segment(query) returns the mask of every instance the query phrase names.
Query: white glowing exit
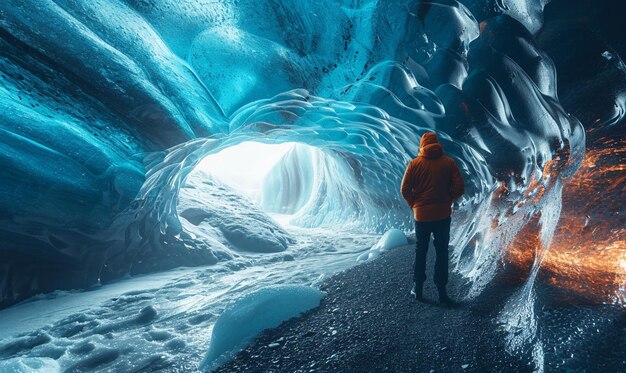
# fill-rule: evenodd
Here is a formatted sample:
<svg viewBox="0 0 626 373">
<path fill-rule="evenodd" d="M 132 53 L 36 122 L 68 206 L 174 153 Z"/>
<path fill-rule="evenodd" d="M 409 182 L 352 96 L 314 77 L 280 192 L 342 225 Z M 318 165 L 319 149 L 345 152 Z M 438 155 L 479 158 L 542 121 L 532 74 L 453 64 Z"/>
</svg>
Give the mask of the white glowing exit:
<svg viewBox="0 0 626 373">
<path fill-rule="evenodd" d="M 256 142 L 244 142 L 239 144 L 225 149 L 215 154 L 210 155 L 203 159 L 196 169 L 213 175 L 232 188 L 238 190 L 254 200 L 259 200 L 263 185 L 264 178 L 289 150 L 293 149 L 298 143 L 292 142 L 275 144 L 271 144 Z"/>
</svg>

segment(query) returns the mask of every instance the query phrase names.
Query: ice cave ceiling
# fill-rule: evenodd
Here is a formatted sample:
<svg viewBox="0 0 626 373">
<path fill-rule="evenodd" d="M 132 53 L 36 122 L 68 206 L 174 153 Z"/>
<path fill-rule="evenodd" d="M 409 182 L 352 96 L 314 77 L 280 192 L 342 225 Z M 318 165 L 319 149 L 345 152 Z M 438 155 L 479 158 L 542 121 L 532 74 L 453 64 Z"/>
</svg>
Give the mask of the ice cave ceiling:
<svg viewBox="0 0 626 373">
<path fill-rule="evenodd" d="M 490 236 L 479 230 L 509 219 L 507 230 L 520 231 L 544 208 L 543 219 L 560 210 L 561 183 L 582 167 L 585 148 L 599 156 L 608 149 L 623 149 L 624 120 L 626 68 L 620 57 L 624 52 L 624 38 L 613 31 L 618 19 L 599 19 L 608 12 L 592 12 L 585 1 L 537 0 L 340 1 L 78 0 L 4 0 L 0 5 L 0 307 L 39 292 L 87 286 L 124 275 L 184 265 L 210 264 L 227 257 L 214 248 L 196 245 L 180 224 L 176 203 L 179 189 L 186 177 L 205 156 L 248 140 L 270 143 L 300 142 L 321 150 L 316 194 L 297 221 L 304 227 L 342 224 L 369 231 L 382 231 L 393 226 L 408 229 L 409 213 L 402 204 L 398 185 L 407 161 L 417 153 L 419 135 L 426 130 L 437 130 L 447 151 L 458 160 L 468 184 L 468 194 L 461 203 L 461 221 L 467 223 L 455 235 L 457 270 L 468 272 L 485 264 L 472 248 Z M 513 235 L 490 245 L 514 246 L 511 256 L 524 265 L 529 260 Z M 623 153 L 608 153 L 606 177 L 625 161 Z M 623 205 L 605 233 L 623 235 Z M 282 175 L 295 175 L 300 165 L 293 154 L 284 161 Z M 587 189 L 570 190 L 566 194 L 591 194 Z M 486 213 L 484 222 L 471 218 L 478 212 Z M 606 261 L 624 253 L 619 246 Z M 493 195 L 509 196 L 496 204 Z M 238 219 L 218 214 L 216 219 Z M 552 201 L 542 201 L 543 191 Z"/>
</svg>

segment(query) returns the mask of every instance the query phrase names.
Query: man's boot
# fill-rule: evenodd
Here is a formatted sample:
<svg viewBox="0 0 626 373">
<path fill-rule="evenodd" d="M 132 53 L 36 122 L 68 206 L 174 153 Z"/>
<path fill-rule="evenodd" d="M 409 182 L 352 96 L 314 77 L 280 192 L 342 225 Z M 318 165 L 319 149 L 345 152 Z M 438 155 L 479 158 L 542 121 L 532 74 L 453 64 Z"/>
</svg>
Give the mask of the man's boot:
<svg viewBox="0 0 626 373">
<path fill-rule="evenodd" d="M 418 282 L 414 282 L 413 287 L 411 291 L 411 295 L 415 297 L 416 300 L 421 301 L 423 300 L 423 282 L 419 283 Z"/>
<path fill-rule="evenodd" d="M 439 298 L 439 302 L 447 305 L 451 305 L 454 303 L 453 302 L 449 297 L 447 293 L 447 290 L 445 284 L 444 286 L 438 285 L 437 288 L 438 288 Z"/>
</svg>

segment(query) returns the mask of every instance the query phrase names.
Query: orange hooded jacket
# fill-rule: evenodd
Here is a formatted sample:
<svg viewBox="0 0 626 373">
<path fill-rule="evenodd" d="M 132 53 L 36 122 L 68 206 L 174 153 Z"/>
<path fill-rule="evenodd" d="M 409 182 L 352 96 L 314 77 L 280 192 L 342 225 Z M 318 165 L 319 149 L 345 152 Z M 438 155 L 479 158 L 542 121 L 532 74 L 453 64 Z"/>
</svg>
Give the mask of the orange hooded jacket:
<svg viewBox="0 0 626 373">
<path fill-rule="evenodd" d="M 402 195 L 414 212 L 414 220 L 422 222 L 442 220 L 450 216 L 452 212 L 451 207 L 452 203 L 464 194 L 464 182 L 458 167 L 453 159 L 443 154 L 443 148 L 434 132 L 427 132 L 422 136 L 418 156 L 410 162 L 406 170 L 402 181 L 401 190 Z"/>
</svg>

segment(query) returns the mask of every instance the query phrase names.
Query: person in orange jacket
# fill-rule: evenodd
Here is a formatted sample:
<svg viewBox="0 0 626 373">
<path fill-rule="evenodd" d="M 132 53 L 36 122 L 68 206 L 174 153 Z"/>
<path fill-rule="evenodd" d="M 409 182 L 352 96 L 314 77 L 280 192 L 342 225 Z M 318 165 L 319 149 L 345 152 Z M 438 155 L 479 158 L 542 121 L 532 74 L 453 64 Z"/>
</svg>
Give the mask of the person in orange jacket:
<svg viewBox="0 0 626 373">
<path fill-rule="evenodd" d="M 433 242 L 436 252 L 434 280 L 438 290 L 440 302 L 447 304 L 453 303 L 447 294 L 446 286 L 448 281 L 448 250 L 452 209 L 451 206 L 454 201 L 464 194 L 464 182 L 456 162 L 451 158 L 443 154 L 443 147 L 439 142 L 435 132 L 426 132 L 421 138 L 418 156 L 410 162 L 405 172 L 401 186 L 401 193 L 403 197 L 414 212 L 416 243 L 416 250 L 414 266 L 414 285 L 411 293 L 418 300 L 422 300 L 423 284 L 426 278 L 425 272 L 426 256 L 431 234 L 435 237 Z"/>
</svg>

